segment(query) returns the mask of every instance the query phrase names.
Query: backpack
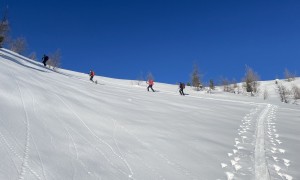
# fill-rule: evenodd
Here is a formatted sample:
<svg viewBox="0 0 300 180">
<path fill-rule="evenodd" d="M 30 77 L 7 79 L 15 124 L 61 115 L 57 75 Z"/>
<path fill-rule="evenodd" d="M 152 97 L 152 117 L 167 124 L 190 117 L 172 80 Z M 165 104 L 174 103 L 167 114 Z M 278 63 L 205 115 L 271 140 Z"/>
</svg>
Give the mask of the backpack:
<svg viewBox="0 0 300 180">
<path fill-rule="evenodd" d="M 41 58 L 45 61 L 46 61 L 50 58 L 46 55 L 43 56 L 45 57 Z"/>
<path fill-rule="evenodd" d="M 185 88 L 185 84 L 184 83 L 180 83 L 180 88 L 184 89 Z"/>
</svg>

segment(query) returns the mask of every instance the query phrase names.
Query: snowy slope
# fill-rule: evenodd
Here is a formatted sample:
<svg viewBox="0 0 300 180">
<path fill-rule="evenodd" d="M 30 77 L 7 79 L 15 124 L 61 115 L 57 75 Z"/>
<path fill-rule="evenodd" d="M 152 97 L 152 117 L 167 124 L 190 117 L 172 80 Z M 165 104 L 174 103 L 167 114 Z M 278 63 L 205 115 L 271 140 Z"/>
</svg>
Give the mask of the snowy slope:
<svg viewBox="0 0 300 180">
<path fill-rule="evenodd" d="M 41 63 L 35 62 L 2 48 L 0 54 L 0 153 L 1 157 L 0 170 L 0 179 L 45 179 L 50 180 L 65 179 L 168 179 L 172 180 L 197 179 L 300 179 L 300 157 L 298 153 L 300 149 L 299 131 L 300 123 L 300 106 L 280 103 L 275 94 L 273 99 L 266 101 L 259 97 L 249 97 L 238 95 L 219 93 L 210 94 L 195 92 L 187 88 L 188 96 L 180 96 L 176 85 L 157 83 L 153 87 L 160 92 L 147 92 L 145 85 L 137 86 L 132 80 L 120 80 L 96 76 L 97 85 L 89 82 L 88 75 L 61 69 L 57 72 L 44 68 Z"/>
</svg>

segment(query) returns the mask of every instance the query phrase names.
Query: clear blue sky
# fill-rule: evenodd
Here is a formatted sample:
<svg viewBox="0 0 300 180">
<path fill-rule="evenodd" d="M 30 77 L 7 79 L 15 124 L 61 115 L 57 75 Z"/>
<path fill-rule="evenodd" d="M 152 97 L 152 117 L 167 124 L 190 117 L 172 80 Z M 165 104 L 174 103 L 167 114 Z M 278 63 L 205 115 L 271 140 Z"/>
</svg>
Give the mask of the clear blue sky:
<svg viewBox="0 0 300 180">
<path fill-rule="evenodd" d="M 260 76 L 264 80 L 274 79 L 276 76 L 283 77 L 284 68 L 288 68 L 290 71 L 300 73 L 300 1 L 295 0 L 277 1 L 250 0 L 246 1 L 236 0 L 180 0 L 85 0 L 80 1 L 46 0 L 41 1 L 33 0 L 0 0 L 2 10 L 8 3 L 9 11 L 9 18 L 11 25 L 13 38 L 24 36 L 29 44 L 28 54 L 34 51 L 41 58 L 44 53 L 51 53 L 59 48 L 62 53 L 62 67 L 71 70 L 88 73 L 91 68 L 99 75 L 110 77 L 126 79 L 136 79 L 142 71 L 145 76 L 148 72 L 152 72 L 157 82 L 175 83 L 181 81 L 188 82 L 195 61 L 204 75 L 204 81 L 211 79 L 217 81 L 221 76 L 240 81 L 244 74 L 245 64 L 253 68 Z"/>
</svg>

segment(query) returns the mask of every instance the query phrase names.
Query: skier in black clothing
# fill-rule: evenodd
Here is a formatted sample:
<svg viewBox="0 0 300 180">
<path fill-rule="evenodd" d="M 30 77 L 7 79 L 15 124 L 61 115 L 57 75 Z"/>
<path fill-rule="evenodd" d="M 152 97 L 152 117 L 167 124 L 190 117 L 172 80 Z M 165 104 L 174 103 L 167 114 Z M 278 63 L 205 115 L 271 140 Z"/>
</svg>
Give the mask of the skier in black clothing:
<svg viewBox="0 0 300 180">
<path fill-rule="evenodd" d="M 43 58 L 42 59 L 43 61 L 41 62 L 45 65 L 43 66 L 46 66 L 46 62 L 50 59 L 49 58 L 48 56 L 44 54 Z"/>
<path fill-rule="evenodd" d="M 185 84 L 181 82 L 179 84 L 179 91 L 180 95 L 185 95 L 183 91 L 184 87 L 185 89 Z"/>
</svg>

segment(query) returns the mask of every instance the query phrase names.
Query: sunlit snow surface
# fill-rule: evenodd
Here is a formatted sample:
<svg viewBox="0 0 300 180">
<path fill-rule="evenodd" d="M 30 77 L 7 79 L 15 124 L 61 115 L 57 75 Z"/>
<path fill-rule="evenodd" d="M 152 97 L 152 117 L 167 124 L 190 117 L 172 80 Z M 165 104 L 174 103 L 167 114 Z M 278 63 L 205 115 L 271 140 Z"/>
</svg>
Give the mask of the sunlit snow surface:
<svg viewBox="0 0 300 180">
<path fill-rule="evenodd" d="M 255 97 L 250 97 L 245 95 L 224 93 L 218 89 L 209 94 L 204 91 L 196 92 L 188 87 L 184 90 L 189 96 L 180 96 L 177 85 L 155 83 L 154 88 L 157 92 L 147 92 L 145 82 L 138 86 L 136 81 L 114 79 L 96 76 L 97 84 L 90 82 L 87 74 L 60 69 L 56 72 L 47 68 L 43 67 L 41 63 L 33 61 L 4 49 L 0 49 L 0 58 L 0 179 L 44 179 L 48 180 L 67 179 L 108 179 L 112 180 L 123 179 L 158 180 L 167 179 L 171 180 L 200 179 L 258 179 L 262 177 L 274 179 L 300 179 L 300 129 L 300 109 L 298 105 L 281 103 L 276 93 L 276 86 L 274 81 L 261 82 L 261 87 L 269 91 L 269 99 L 263 100 L 262 95 Z M 300 79 L 291 82 L 300 86 Z M 289 86 L 293 84 L 282 81 Z"/>
</svg>

